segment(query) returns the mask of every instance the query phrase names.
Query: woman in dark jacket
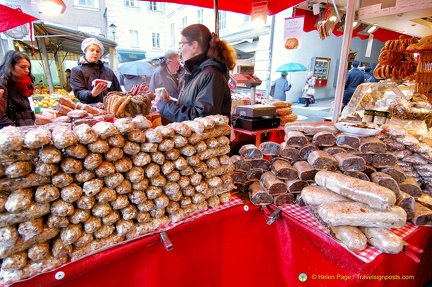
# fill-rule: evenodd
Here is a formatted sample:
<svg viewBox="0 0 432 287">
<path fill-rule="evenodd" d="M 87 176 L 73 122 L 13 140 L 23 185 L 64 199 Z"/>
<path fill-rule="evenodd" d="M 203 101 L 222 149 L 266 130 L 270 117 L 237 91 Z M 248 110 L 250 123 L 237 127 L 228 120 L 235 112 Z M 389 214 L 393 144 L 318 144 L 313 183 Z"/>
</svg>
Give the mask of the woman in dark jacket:
<svg viewBox="0 0 432 287">
<path fill-rule="evenodd" d="M 169 100 L 158 98 L 154 101 L 161 115 L 172 121 L 178 122 L 215 114 L 221 114 L 230 117 L 231 107 L 231 96 L 228 84 L 229 76 L 229 70 L 233 69 L 235 65 L 236 54 L 234 49 L 225 42 L 220 40 L 216 34 L 210 32 L 208 28 L 201 24 L 194 24 L 187 27 L 182 31 L 181 52 L 185 65 L 184 86 L 179 95 L 178 101 Z"/>
<path fill-rule="evenodd" d="M 33 93 L 33 85 L 35 78 L 31 72 L 31 63 L 28 56 L 20 52 L 11 50 L 6 53 L 3 62 L 0 66 L 0 128 L 11 125 L 20 126 L 33 125 L 35 121 L 35 115 L 31 108 L 29 98 Z"/>
<path fill-rule="evenodd" d="M 112 70 L 104 65 L 100 58 L 103 54 L 104 48 L 101 42 L 94 38 L 87 38 L 82 41 L 81 48 L 84 53 L 84 55 L 80 57 L 78 64 L 79 65 L 71 69 L 70 84 L 76 97 L 82 102 L 88 104 L 92 103 L 103 102 L 103 99 L 109 91 L 121 91 L 120 83 Z M 93 86 L 92 82 L 97 79 L 112 81 L 110 86 L 104 83 L 99 83 Z"/>
</svg>

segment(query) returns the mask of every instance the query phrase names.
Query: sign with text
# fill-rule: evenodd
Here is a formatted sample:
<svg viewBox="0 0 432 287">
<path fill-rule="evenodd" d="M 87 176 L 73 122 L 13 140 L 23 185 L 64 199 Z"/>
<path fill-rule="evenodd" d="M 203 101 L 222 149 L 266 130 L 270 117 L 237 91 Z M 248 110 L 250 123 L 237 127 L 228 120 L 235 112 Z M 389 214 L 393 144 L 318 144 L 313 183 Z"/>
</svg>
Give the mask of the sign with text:
<svg viewBox="0 0 432 287">
<path fill-rule="evenodd" d="M 267 19 L 268 8 L 267 3 L 268 2 L 256 2 L 258 3 L 253 3 L 252 6 L 251 20 L 252 22 L 255 20 L 259 19 L 265 23 Z"/>
<path fill-rule="evenodd" d="M 295 17 L 285 18 L 284 33 L 284 42 L 285 48 L 289 50 L 294 49 L 299 49 L 301 46 L 301 41 L 303 32 L 304 22 L 304 16 L 297 16 Z"/>
</svg>

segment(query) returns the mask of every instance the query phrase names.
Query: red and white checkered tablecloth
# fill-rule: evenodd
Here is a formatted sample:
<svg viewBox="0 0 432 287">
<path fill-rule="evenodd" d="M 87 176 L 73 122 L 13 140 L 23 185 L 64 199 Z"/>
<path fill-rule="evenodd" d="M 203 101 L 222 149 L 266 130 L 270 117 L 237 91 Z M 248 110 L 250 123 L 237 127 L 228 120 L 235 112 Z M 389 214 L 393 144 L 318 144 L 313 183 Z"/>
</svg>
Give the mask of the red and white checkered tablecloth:
<svg viewBox="0 0 432 287">
<path fill-rule="evenodd" d="M 303 208 L 296 204 L 290 205 L 274 207 L 281 209 L 285 213 L 297 220 L 316 230 L 319 230 L 325 236 L 331 237 L 327 230 L 324 228 L 310 212 L 307 208 Z M 357 252 L 349 250 L 343 243 L 337 242 L 342 246 L 361 260 L 366 263 L 373 261 L 376 257 L 382 253 L 376 248 L 370 245 L 365 249 L 361 251 Z M 400 228 L 395 228 L 391 229 L 395 234 L 403 238 L 404 238 L 416 230 L 419 227 L 408 222 L 404 227 Z"/>
</svg>

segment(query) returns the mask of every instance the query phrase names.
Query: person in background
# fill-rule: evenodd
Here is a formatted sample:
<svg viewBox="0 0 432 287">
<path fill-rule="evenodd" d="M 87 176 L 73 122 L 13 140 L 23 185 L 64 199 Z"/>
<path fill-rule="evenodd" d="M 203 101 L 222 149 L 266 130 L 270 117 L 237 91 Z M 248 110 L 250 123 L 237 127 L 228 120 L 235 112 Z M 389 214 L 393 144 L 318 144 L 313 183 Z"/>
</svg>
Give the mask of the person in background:
<svg viewBox="0 0 432 287">
<path fill-rule="evenodd" d="M 291 85 L 288 82 L 286 78 L 287 74 L 287 72 L 282 72 L 281 75 L 281 77 L 277 79 L 273 82 L 272 86 L 274 86 L 273 99 L 277 100 L 286 101 L 286 92 L 290 90 L 291 89 Z"/>
<path fill-rule="evenodd" d="M 306 99 L 305 100 L 305 106 L 303 107 L 309 107 L 310 103 L 312 103 L 313 102 L 315 89 L 314 88 L 316 82 L 316 78 L 313 73 L 314 72 L 309 72 L 309 74 L 305 82 L 305 88 L 304 86 L 303 91 L 302 98 Z"/>
<path fill-rule="evenodd" d="M 364 69 L 364 82 L 371 82 L 372 77 L 373 79 L 373 74 L 371 72 L 371 66 L 366 66 Z"/>
<path fill-rule="evenodd" d="M 183 67 L 181 66 L 179 54 L 175 51 L 169 50 L 162 59 L 161 63 L 159 67 L 157 67 L 150 80 L 149 87 L 149 91 L 154 91 L 158 88 L 165 88 L 169 96 L 173 98 L 178 98 L 179 93 L 181 89 L 181 76 L 183 72 Z"/>
<path fill-rule="evenodd" d="M 369 82 L 379 82 L 379 81 L 376 77 L 375 79 L 374 72 L 374 71 L 377 65 L 378 64 L 374 63 L 371 66 L 371 70 L 370 72 L 371 76 L 369 80 Z"/>
<path fill-rule="evenodd" d="M 139 85 L 145 82 L 145 79 L 148 77 L 144 75 L 140 76 L 130 75 L 125 74 L 124 77 L 124 87 L 126 91 L 131 91 L 132 87 L 136 84 Z"/>
<path fill-rule="evenodd" d="M 217 114 L 225 115 L 230 118 L 231 110 L 231 98 L 230 89 L 228 84 L 229 76 L 229 71 L 235 67 L 236 52 L 233 47 L 229 46 L 226 41 L 221 41 L 215 33 L 211 33 L 207 27 L 201 24 L 193 24 L 182 30 L 181 34 L 180 51 L 183 58 L 185 67 L 184 84 L 179 96 L 178 101 L 157 97 L 153 102 L 153 106 L 155 106 L 161 115 L 174 122 L 179 122 L 205 116 Z"/>
<path fill-rule="evenodd" d="M 70 84 L 75 95 L 80 101 L 86 104 L 101 102 L 103 102 L 103 99 L 109 91 L 122 91 L 119 81 L 114 73 L 110 68 L 106 67 L 100 59 L 104 52 L 104 48 L 101 42 L 94 38 L 85 38 L 81 44 L 81 50 L 83 51 L 84 55 L 79 58 L 78 65 L 71 70 Z M 111 81 L 110 87 L 108 87 L 106 83 L 99 83 L 94 86 L 91 83 L 96 79 Z"/>
<path fill-rule="evenodd" d="M 66 81 L 63 87 L 68 93 L 72 91 L 72 89 L 70 85 L 70 77 L 71 71 L 70 69 L 66 69 L 65 71 L 65 75 Z"/>
<path fill-rule="evenodd" d="M 346 80 L 344 93 L 343 100 L 343 107 L 347 105 L 351 98 L 358 85 L 359 85 L 364 82 L 364 73 L 360 70 L 358 69 L 359 63 L 359 61 L 353 61 L 352 63 L 352 67 L 353 67 L 348 73 Z"/>
<path fill-rule="evenodd" d="M 0 128 L 11 125 L 18 126 L 34 125 L 35 121 L 35 115 L 31 107 L 29 97 L 31 97 L 33 93 L 33 85 L 35 78 L 31 72 L 31 63 L 29 57 L 25 54 L 18 51 L 10 50 L 5 55 L 3 61 L 0 65 Z"/>
</svg>

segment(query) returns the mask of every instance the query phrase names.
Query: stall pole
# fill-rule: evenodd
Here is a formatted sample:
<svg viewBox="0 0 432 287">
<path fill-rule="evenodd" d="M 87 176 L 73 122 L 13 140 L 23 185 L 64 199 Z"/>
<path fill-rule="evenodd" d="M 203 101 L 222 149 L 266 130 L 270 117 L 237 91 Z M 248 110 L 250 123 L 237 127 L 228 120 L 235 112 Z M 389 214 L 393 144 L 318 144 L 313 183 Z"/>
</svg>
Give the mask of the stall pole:
<svg viewBox="0 0 432 287">
<path fill-rule="evenodd" d="M 110 47 L 109 50 L 109 65 L 110 69 L 111 69 L 115 71 L 117 70 L 117 65 L 116 56 L 115 58 L 116 51 L 115 47 Z"/>
<path fill-rule="evenodd" d="M 339 65 L 337 81 L 335 95 L 334 107 L 334 111 L 332 117 L 332 122 L 337 122 L 341 111 L 344 89 L 346 79 L 345 78 L 348 61 L 348 58 L 352 40 L 353 23 L 355 16 L 355 0 L 347 0 L 346 9 L 346 15 L 344 31 L 342 43 L 342 48 L 340 56 L 340 65 Z"/>
<path fill-rule="evenodd" d="M 64 87 L 65 81 L 65 79 L 63 71 L 62 62 L 59 55 L 59 49 L 58 49 L 52 54 L 54 55 L 55 63 L 58 75 L 60 82 L 61 87 Z"/>
<path fill-rule="evenodd" d="M 47 53 L 45 43 L 45 38 L 43 37 L 39 37 L 38 40 L 41 52 L 42 59 L 44 71 L 48 82 L 50 93 L 53 94 L 54 92 L 54 86 L 52 81 L 52 77 L 49 65 Z"/>
<path fill-rule="evenodd" d="M 256 92 L 256 86 L 252 86 L 250 92 L 250 104 L 253 105 L 255 104 Z"/>
<path fill-rule="evenodd" d="M 219 37 L 219 16 L 218 11 L 219 13 L 218 8 L 218 0 L 214 0 L 214 5 L 215 21 L 215 28 L 214 33 L 216 33 Z"/>
<path fill-rule="evenodd" d="M 275 25 L 276 15 L 272 15 L 272 21 L 270 33 L 270 41 L 269 52 L 268 71 L 266 81 L 266 93 L 265 98 L 269 99 L 270 98 L 271 78 L 272 65 L 273 51 L 274 33 Z"/>
</svg>

